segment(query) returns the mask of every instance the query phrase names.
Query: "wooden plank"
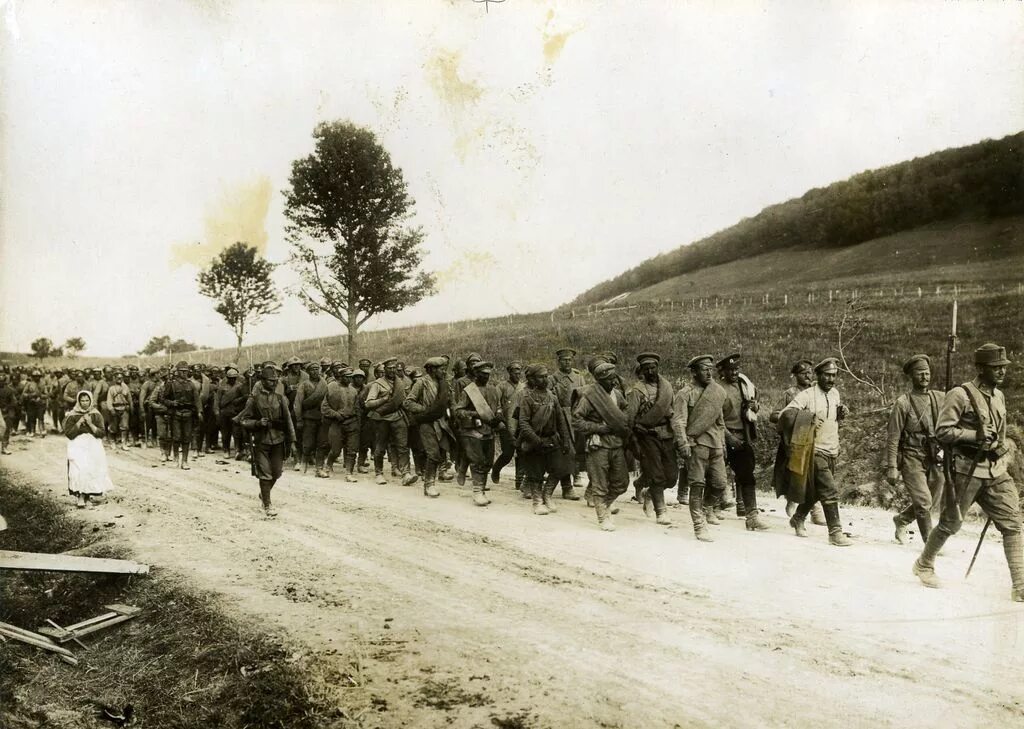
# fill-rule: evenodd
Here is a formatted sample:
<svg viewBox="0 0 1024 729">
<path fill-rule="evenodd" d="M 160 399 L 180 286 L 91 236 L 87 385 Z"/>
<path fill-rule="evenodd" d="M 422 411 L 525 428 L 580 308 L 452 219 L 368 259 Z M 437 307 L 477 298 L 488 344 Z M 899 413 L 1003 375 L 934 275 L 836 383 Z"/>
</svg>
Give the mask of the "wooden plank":
<svg viewBox="0 0 1024 729">
<path fill-rule="evenodd" d="M 54 554 L 19 552 L 0 550 L 0 569 L 36 571 L 108 573 L 113 574 L 148 574 L 150 566 L 126 560 L 106 559 Z"/>
<path fill-rule="evenodd" d="M 141 612 L 141 608 L 119 604 L 103 606 L 110 612 L 76 624 L 65 627 L 60 626 L 48 620 L 53 627 L 49 628 L 45 627 L 38 629 L 41 634 L 51 637 L 61 644 L 73 640 L 78 642 L 78 638 L 121 623 L 135 617 Z"/>
<path fill-rule="evenodd" d="M 23 633 L 28 631 L 11 630 L 0 623 L 0 633 L 12 639 L 46 650 L 56 653 L 69 658 L 75 658 L 71 652 L 64 648 L 55 644 L 47 638 L 39 635 L 32 637 Z"/>
<path fill-rule="evenodd" d="M 98 623 L 80 630 L 76 630 L 74 634 L 75 638 L 84 636 L 126 621 L 136 617 L 136 615 L 121 615 L 101 623 Z"/>
</svg>

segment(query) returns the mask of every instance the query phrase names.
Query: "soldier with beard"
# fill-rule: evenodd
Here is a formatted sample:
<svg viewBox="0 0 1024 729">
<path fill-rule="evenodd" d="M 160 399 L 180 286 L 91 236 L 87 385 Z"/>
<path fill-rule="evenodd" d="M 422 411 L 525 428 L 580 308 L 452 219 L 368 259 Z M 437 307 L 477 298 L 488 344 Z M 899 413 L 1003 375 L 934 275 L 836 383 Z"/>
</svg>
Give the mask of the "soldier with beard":
<svg viewBox="0 0 1024 729">
<path fill-rule="evenodd" d="M 578 392 L 585 384 L 582 374 L 572 366 L 577 352 L 573 348 L 566 347 L 555 351 L 558 369 L 552 376 L 551 390 L 559 400 L 561 407 L 567 412 L 571 413 L 578 399 Z M 561 479 L 562 493 L 562 498 L 568 500 L 579 500 L 579 496 L 575 492 L 573 488 L 579 484 L 579 473 L 584 467 L 584 449 L 582 437 L 577 437 L 575 444 L 575 465 L 572 474 Z"/>
<path fill-rule="evenodd" d="M 253 437 L 252 475 L 259 480 L 261 502 L 266 516 L 273 517 L 278 515 L 271 502 L 271 492 L 278 479 L 282 476 L 284 462 L 295 443 L 296 437 L 289 406 L 286 397 L 277 391 L 279 371 L 275 363 L 267 361 L 261 367 L 261 380 L 254 389 L 239 417 L 240 423 Z"/>
<path fill-rule="evenodd" d="M 474 365 L 472 382 L 465 386 L 455 404 L 453 416 L 459 423 L 462 448 L 472 474 L 473 500 L 477 506 L 487 506 L 491 501 L 486 495 L 487 478 L 494 463 L 494 434 L 505 427 L 500 405 L 500 395 L 497 389 L 490 381 L 493 364 L 485 360 Z"/>
<path fill-rule="evenodd" d="M 302 368 L 302 363 L 298 358 L 293 356 L 283 363 L 283 372 L 280 378 L 280 383 L 283 387 L 284 393 L 290 408 L 294 408 L 295 399 L 299 384 L 308 378 L 307 374 Z M 295 471 L 301 470 L 301 456 L 299 447 L 292 450 L 292 464 Z"/>
<path fill-rule="evenodd" d="M 216 409 L 220 422 L 221 443 L 224 456 L 228 457 L 232 455 L 232 443 L 235 450 L 234 456 L 236 460 L 242 460 L 244 456 L 243 433 L 242 428 L 235 420 L 243 408 L 249 394 L 246 384 L 239 376 L 238 370 L 234 365 L 230 365 L 226 368 L 224 381 L 220 383 L 216 395 Z"/>
<path fill-rule="evenodd" d="M 726 395 L 723 407 L 723 412 L 725 427 L 726 463 L 733 472 L 739 493 L 736 502 L 737 516 L 746 516 L 746 529 L 753 531 L 764 531 L 770 527 L 761 519 L 757 504 L 755 471 L 756 461 L 754 446 L 757 436 L 756 424 L 759 407 L 755 386 L 747 376 L 740 371 L 740 353 L 733 353 L 719 361 L 717 366 L 722 379 L 721 385 Z"/>
<path fill-rule="evenodd" d="M 512 461 L 515 455 L 514 432 L 512 414 L 518 405 L 518 393 L 523 390 L 526 386 L 522 376 L 523 367 L 520 361 L 511 361 L 506 368 L 508 374 L 507 379 L 500 382 L 496 385 L 500 395 L 501 409 L 505 417 L 506 427 L 499 431 L 500 455 L 495 461 L 491 473 L 491 479 L 494 484 L 499 483 L 501 470 Z M 517 459 L 515 467 L 515 483 L 518 490 L 522 490 L 522 469 Z"/>
<path fill-rule="evenodd" d="M 179 361 L 176 367 L 175 374 L 161 389 L 160 401 L 165 408 L 174 459 L 182 470 L 189 470 L 188 460 L 189 448 L 192 442 L 192 432 L 194 425 L 201 423 L 200 390 L 189 376 L 189 367 L 187 362 Z"/>
<path fill-rule="evenodd" d="M 327 478 L 328 474 L 323 468 L 329 449 L 328 426 L 323 420 L 321 406 L 328 390 L 327 384 L 321 375 L 321 365 L 316 362 L 311 362 L 306 366 L 308 377 L 298 385 L 294 401 L 295 421 L 297 428 L 301 430 L 302 457 L 305 473 L 312 462 L 315 468 L 315 476 L 319 478 Z"/>
<path fill-rule="evenodd" d="M 777 496 L 787 497 L 786 516 L 792 518 L 799 503 L 788 498 L 790 475 L 787 465 L 790 453 L 785 431 L 780 425 L 782 408 L 770 414 L 770 422 L 775 423 L 781 435 L 773 472 L 774 487 Z M 801 359 L 792 366 L 790 371 L 795 383 L 783 393 L 782 406 L 788 405 L 800 392 L 814 385 L 814 363 L 809 360 Z M 820 526 L 826 525 L 820 503 L 815 502 L 810 515 L 811 523 Z"/>
<path fill-rule="evenodd" d="M 327 457 L 326 468 L 328 474 L 333 472 L 334 464 L 342 453 L 345 472 L 345 482 L 356 482 L 355 472 L 357 455 L 359 449 L 360 427 L 357 402 L 360 391 L 353 384 L 353 370 L 345 366 L 335 369 L 338 377 L 328 384 L 326 394 L 321 404 L 323 427 L 327 427 L 330 450 Z"/>
<path fill-rule="evenodd" d="M 667 379 L 659 374 L 660 355 L 653 353 L 641 353 L 637 358 L 640 379 L 632 386 L 626 395 L 633 421 L 633 431 L 642 472 L 643 486 L 641 497 L 645 514 L 649 515 L 652 504 L 659 525 L 671 525 L 665 502 L 664 491 L 672 486 L 678 478 L 675 437 L 671 425 L 673 394 L 673 388 Z"/>
<path fill-rule="evenodd" d="M 527 387 L 520 393 L 517 435 L 517 451 L 523 462 L 524 478 L 524 487 L 532 499 L 534 515 L 546 515 L 556 510 L 550 499 L 555 487 L 563 476 L 572 472 L 574 457 L 574 440 L 570 417 L 561 406 L 557 397 L 549 391 L 550 375 L 546 365 L 535 363 L 526 367 Z"/>
<path fill-rule="evenodd" d="M 456 362 L 453 372 L 453 380 L 451 390 L 451 397 L 452 403 L 458 402 L 463 389 L 472 382 L 472 371 L 476 364 L 482 361 L 482 357 L 475 353 L 470 353 L 467 357 L 464 364 L 460 362 Z M 451 425 L 455 434 L 455 440 L 452 459 L 455 469 L 455 477 L 458 485 L 464 485 L 469 468 L 469 462 L 463 450 L 463 445 L 461 437 L 461 424 L 458 418 L 453 417 Z"/>
<path fill-rule="evenodd" d="M 383 362 L 383 376 L 378 378 L 371 384 L 365 401 L 368 417 L 373 422 L 374 436 L 373 458 L 377 484 L 388 484 L 383 471 L 384 454 L 392 451 L 395 455 L 397 470 L 404 486 L 413 485 L 418 479 L 415 473 L 411 473 L 409 468 L 408 427 L 402 407 L 406 397 L 403 382 L 397 378 L 397 358 L 391 357 Z"/>
<path fill-rule="evenodd" d="M 417 429 L 425 460 L 423 468 L 424 495 L 435 498 L 441 495 L 436 485 L 438 470 L 450 450 L 454 435 L 448 423 L 447 412 L 450 401 L 449 386 L 446 377 L 447 360 L 442 357 L 432 357 L 424 365 L 425 375 L 415 382 L 403 405 Z"/>
</svg>

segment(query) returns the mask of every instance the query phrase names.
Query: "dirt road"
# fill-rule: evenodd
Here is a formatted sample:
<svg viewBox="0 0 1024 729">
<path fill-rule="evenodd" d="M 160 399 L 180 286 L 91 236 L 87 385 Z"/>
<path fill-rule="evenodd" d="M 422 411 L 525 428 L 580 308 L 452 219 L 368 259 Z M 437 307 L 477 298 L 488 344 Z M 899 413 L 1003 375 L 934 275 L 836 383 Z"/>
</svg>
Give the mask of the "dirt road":
<svg viewBox="0 0 1024 729">
<path fill-rule="evenodd" d="M 623 504 L 616 533 L 600 532 L 582 502 L 558 502 L 558 514 L 535 517 L 507 482 L 494 487 L 490 508 L 473 507 L 467 489 L 444 483 L 440 500 L 425 499 L 419 486 L 351 484 L 288 472 L 273 493 L 281 514 L 275 521 L 263 518 L 248 467 L 207 455 L 187 473 L 159 464 L 155 449 L 110 454 L 115 490 L 109 502 L 82 514 L 117 531 L 143 561 L 186 575 L 197 587 L 226 595 L 226 609 L 288 634 L 344 677 L 326 688 L 357 727 L 838 727 L 1011 726 L 1024 724 L 1024 606 L 1009 602 L 1009 581 L 998 538 L 989 538 L 968 584 L 962 578 L 979 529 L 975 523 L 948 544 L 938 569 L 949 585 L 941 591 L 923 589 L 909 571 L 918 547 L 892 544 L 890 516 L 879 511 L 846 509 L 843 517 L 857 544 L 845 550 L 828 546 L 823 527 L 811 527 L 812 539 L 798 540 L 786 526 L 780 503 L 764 498 L 773 531 L 749 534 L 737 518 L 714 528 L 715 544 L 697 543 L 683 510 L 672 511 L 678 527 L 658 527 L 634 504 Z M 67 500 L 63 437 L 16 439 L 0 467 Z"/>
</svg>

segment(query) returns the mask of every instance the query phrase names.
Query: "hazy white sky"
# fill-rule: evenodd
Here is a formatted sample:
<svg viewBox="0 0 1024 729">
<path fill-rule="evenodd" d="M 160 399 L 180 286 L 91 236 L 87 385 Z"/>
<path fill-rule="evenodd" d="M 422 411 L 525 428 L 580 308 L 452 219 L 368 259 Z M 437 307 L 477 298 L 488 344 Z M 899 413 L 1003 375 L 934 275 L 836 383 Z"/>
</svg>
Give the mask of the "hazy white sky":
<svg viewBox="0 0 1024 729">
<path fill-rule="evenodd" d="M 408 180 L 441 293 L 409 310 L 373 322 L 385 326 L 548 309 L 645 258 L 721 229 L 769 205 L 865 169 L 1024 129 L 1024 8 L 1017 2 L 586 2 L 545 3 L 517 0 L 487 6 L 468 0 L 149 2 L 2 0 L 0 263 L 0 350 L 25 350 L 36 336 L 86 338 L 89 354 L 124 355 L 161 333 L 214 346 L 232 346 L 232 332 L 195 288 L 196 264 L 240 237 L 263 246 L 273 262 L 286 259 L 282 207 L 291 161 L 312 151 L 311 130 L 321 120 L 346 118 L 375 130 Z M 342 333 L 340 324 L 291 302 L 251 333 L 252 342 Z M 281 269 L 282 286 L 296 278 Z"/>
</svg>

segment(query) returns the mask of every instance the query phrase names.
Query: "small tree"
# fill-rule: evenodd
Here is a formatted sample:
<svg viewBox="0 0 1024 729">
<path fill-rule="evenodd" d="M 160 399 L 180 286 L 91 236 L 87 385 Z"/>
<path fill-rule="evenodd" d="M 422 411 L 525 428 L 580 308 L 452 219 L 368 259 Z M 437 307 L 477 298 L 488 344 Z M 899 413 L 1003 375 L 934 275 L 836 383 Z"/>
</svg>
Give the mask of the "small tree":
<svg viewBox="0 0 1024 729">
<path fill-rule="evenodd" d="M 64 351 L 66 352 L 68 357 L 73 358 L 77 357 L 78 354 L 86 348 L 86 342 L 80 337 L 68 338 L 63 346 Z"/>
<path fill-rule="evenodd" d="M 153 355 L 158 353 L 171 354 L 171 337 L 167 335 L 157 336 L 152 337 L 145 347 L 138 352 L 142 355 Z"/>
<path fill-rule="evenodd" d="M 42 359 L 51 356 L 53 348 L 53 343 L 49 338 L 41 337 L 32 342 L 30 346 L 32 350 L 32 356 Z"/>
<path fill-rule="evenodd" d="M 376 313 L 402 310 L 435 291 L 434 276 L 418 270 L 421 262 L 422 229 L 407 226 L 414 205 L 400 169 L 393 167 L 389 155 L 372 132 L 346 121 L 318 124 L 314 133 L 316 144 L 313 154 L 293 162 L 289 190 L 285 190 L 285 215 L 289 221 L 286 231 L 293 248 L 291 261 L 304 286 L 295 293 L 311 313 L 326 313 L 338 319 L 347 329 L 349 361 L 358 359 L 357 335 L 361 326 Z"/>
<path fill-rule="evenodd" d="M 271 277 L 275 265 L 260 257 L 256 249 L 241 242 L 237 242 L 223 251 L 211 264 L 209 268 L 200 272 L 197 278 L 201 294 L 217 302 L 215 309 L 233 329 L 237 340 L 236 361 L 240 358 L 243 339 L 247 328 L 280 309 L 281 303 Z"/>
</svg>

